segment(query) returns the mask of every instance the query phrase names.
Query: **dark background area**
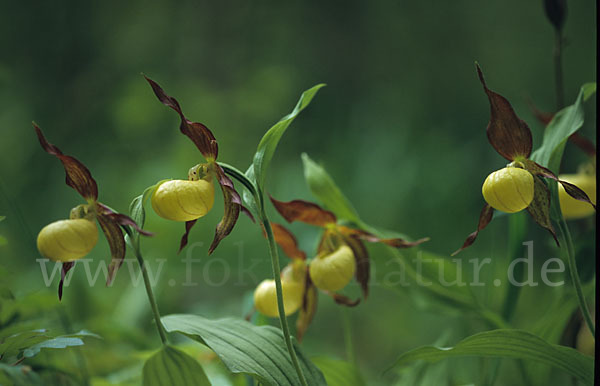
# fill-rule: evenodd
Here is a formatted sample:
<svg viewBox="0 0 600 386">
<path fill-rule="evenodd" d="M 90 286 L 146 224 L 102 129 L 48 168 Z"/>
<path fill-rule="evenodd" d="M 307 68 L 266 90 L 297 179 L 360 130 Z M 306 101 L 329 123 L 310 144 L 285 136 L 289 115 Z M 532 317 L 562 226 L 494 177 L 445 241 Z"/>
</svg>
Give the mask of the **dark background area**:
<svg viewBox="0 0 600 386">
<path fill-rule="evenodd" d="M 0 265 L 11 274 L 3 278 L 18 296 L 45 296 L 53 300 L 58 280 L 46 289 L 40 273 L 35 238 L 42 226 L 68 216 L 69 210 L 83 200 L 65 184 L 62 165 L 40 148 L 30 122 L 39 124 L 50 141 L 85 163 L 99 184 L 101 201 L 125 213 L 131 200 L 147 187 L 164 178 L 186 178 L 188 168 L 204 160 L 191 142 L 178 131 L 177 116 L 157 101 L 140 73 L 150 76 L 180 101 L 188 118 L 205 123 L 214 133 L 220 145 L 219 159 L 245 171 L 264 132 L 281 117 L 291 111 L 302 91 L 318 83 L 328 83 L 284 135 L 268 176 L 268 192 L 280 199 L 312 199 L 303 178 L 300 154 L 304 151 L 326 168 L 366 222 L 415 237 L 432 237 L 425 249 L 448 257 L 474 228 L 482 205 L 481 185 L 487 174 L 507 164 L 486 141 L 485 129 L 489 116 L 488 102 L 475 74 L 474 61 L 480 62 L 490 88 L 509 98 L 518 115 L 530 124 L 536 145 L 540 143 L 543 126 L 534 119 L 528 100 L 546 112 L 555 109 L 552 55 L 555 34 L 543 11 L 542 2 L 505 1 L 279 2 L 128 1 L 0 2 L 0 215 L 8 216 L 0 225 L 0 232 L 9 242 L 0 247 Z M 154 259 L 164 259 L 164 277 L 156 288 L 162 314 L 188 312 L 213 317 L 244 316 L 248 296 L 259 281 L 271 275 L 267 248 L 258 227 L 242 217 L 234 231 L 209 258 L 205 253 L 223 209 L 219 194 L 214 209 L 192 230 L 191 241 L 205 243 L 176 255 L 182 224 L 163 221 L 149 209 L 146 227 L 158 236 L 143 243 L 150 266 L 159 266 Z M 455 329 L 460 337 L 483 328 L 475 321 L 468 326 L 441 305 L 423 307 L 412 291 L 394 291 L 375 285 L 370 298 L 350 312 L 359 362 L 374 383 L 382 381 L 378 374 L 401 352 L 420 345 L 433 343 L 444 330 Z M 61 304 L 77 328 L 104 330 L 107 323 L 123 324 L 133 331 L 130 346 L 104 331 L 104 346 L 123 345 L 122 353 L 157 345 L 142 285 L 134 288 L 123 270 L 112 288 L 105 288 L 103 277 L 90 289 L 82 271 L 76 272 Z M 582 84 L 596 79 L 596 2 L 569 2 L 564 59 L 566 101 L 572 104 Z M 344 356 L 341 309 L 321 295 L 320 310 L 303 343 L 308 353 Z M 469 258 L 490 257 L 505 261 L 506 218 L 500 218 L 484 231 L 474 247 L 458 256 L 467 264 Z M 316 246 L 317 229 L 293 225 L 302 247 L 311 256 Z M 544 256 L 556 253 L 547 234 L 530 224 L 530 235 Z M 582 134 L 595 141 L 595 96 L 588 107 Z M 203 262 L 194 266 L 193 277 L 198 286 L 181 286 L 186 279 L 184 259 L 186 252 Z M 569 147 L 562 171 L 574 172 L 585 155 Z M 103 236 L 89 257 L 99 260 L 110 258 Z M 376 269 L 385 273 L 386 254 L 375 246 Z M 359 294 L 353 283 L 348 293 Z M 284 221 L 273 212 L 273 221 Z"/>
</svg>

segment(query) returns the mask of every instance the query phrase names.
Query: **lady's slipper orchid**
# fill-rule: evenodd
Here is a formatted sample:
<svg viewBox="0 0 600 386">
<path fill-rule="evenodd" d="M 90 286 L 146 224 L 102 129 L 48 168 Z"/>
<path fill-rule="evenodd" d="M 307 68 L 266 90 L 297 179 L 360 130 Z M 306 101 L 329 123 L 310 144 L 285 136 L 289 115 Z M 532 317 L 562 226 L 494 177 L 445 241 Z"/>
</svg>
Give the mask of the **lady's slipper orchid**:
<svg viewBox="0 0 600 386">
<path fill-rule="evenodd" d="M 152 196 L 152 206 L 158 215 L 169 220 L 185 222 L 185 231 L 180 243 L 180 251 L 187 245 L 189 233 L 198 218 L 202 217 L 212 208 L 214 200 L 214 189 L 212 181 L 215 177 L 221 188 L 223 195 L 225 212 L 221 221 L 217 225 L 214 238 L 209 248 L 209 255 L 213 252 L 223 238 L 230 234 L 238 219 L 240 210 L 244 212 L 254 221 L 252 215 L 242 204 L 240 196 L 235 189 L 232 181 L 216 161 L 218 154 L 218 144 L 212 132 L 202 123 L 190 121 L 185 117 L 177 100 L 166 94 L 162 88 L 155 82 L 147 77 L 145 77 L 159 101 L 177 112 L 181 119 L 180 132 L 189 137 L 205 158 L 206 163 L 200 164 L 190 169 L 187 180 L 172 180 L 160 183 Z"/>
<path fill-rule="evenodd" d="M 43 256 L 62 263 L 61 279 L 58 291 L 59 299 L 62 298 L 63 284 L 66 273 L 74 266 L 76 260 L 81 258 L 91 251 L 98 239 L 97 230 L 93 220 L 97 220 L 106 237 L 110 247 L 112 257 L 108 270 L 107 285 L 110 285 L 123 261 L 126 250 L 126 244 L 121 227 L 133 227 L 141 234 L 148 235 L 152 234 L 141 229 L 137 225 L 130 217 L 116 212 L 98 201 L 98 190 L 96 182 L 87 168 L 74 157 L 64 155 L 60 149 L 47 141 L 39 127 L 33 124 L 42 148 L 48 153 L 57 157 L 63 164 L 66 174 L 66 184 L 76 190 L 87 202 L 72 209 L 68 220 L 60 220 L 46 226 L 40 231 L 37 241 L 38 249 Z"/>
<path fill-rule="evenodd" d="M 473 244 L 479 232 L 485 228 L 492 220 L 494 208 L 511 213 L 522 207 L 527 209 L 534 221 L 551 233 L 557 244 L 560 244 L 550 220 L 550 192 L 542 177 L 554 180 L 561 184 L 567 194 L 577 200 L 582 201 L 596 209 L 586 193 L 575 185 L 560 179 L 550 170 L 529 159 L 532 151 L 532 134 L 526 123 L 518 117 L 507 99 L 488 88 L 479 64 L 476 68 L 481 83 L 490 103 L 490 119 L 486 130 L 489 142 L 500 155 L 512 163 L 499 175 L 493 173 L 488 179 L 493 176 L 492 180 L 486 181 L 482 190 L 487 203 L 481 211 L 477 230 L 469 235 L 461 247 L 453 255 L 458 253 Z M 527 172 L 533 177 L 533 198 L 527 206 L 523 204 L 529 200 L 531 186 Z M 498 176 L 507 177 L 499 181 Z M 517 172 L 516 168 L 523 170 Z M 517 180 L 512 179 L 518 175 Z"/>
</svg>

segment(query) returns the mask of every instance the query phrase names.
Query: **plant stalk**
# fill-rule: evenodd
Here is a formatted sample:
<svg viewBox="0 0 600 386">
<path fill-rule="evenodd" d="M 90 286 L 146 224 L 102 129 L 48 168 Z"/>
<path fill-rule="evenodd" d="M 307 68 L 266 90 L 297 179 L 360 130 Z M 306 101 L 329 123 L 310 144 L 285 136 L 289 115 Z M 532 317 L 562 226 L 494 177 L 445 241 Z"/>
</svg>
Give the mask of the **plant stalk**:
<svg viewBox="0 0 600 386">
<path fill-rule="evenodd" d="M 562 234 L 565 247 L 571 280 L 575 289 L 579 305 L 580 310 L 587 325 L 595 339 L 595 330 L 594 323 L 585 298 L 577 269 L 573 242 L 566 222 L 562 216 L 558 224 Z"/>
<path fill-rule="evenodd" d="M 138 261 L 143 278 L 147 295 L 153 314 L 157 328 L 162 344 L 165 345 L 168 343 L 166 332 L 162 323 L 160 319 L 160 315 L 156 301 L 153 292 L 149 277 L 147 271 L 146 267 L 145 262 L 139 250 L 139 244 L 133 248 L 136 257 Z"/>
<path fill-rule="evenodd" d="M 307 382 L 298 361 L 298 359 L 291 340 L 287 318 L 285 314 L 281 280 L 281 272 L 277 248 L 270 223 L 267 217 L 261 201 L 257 199 L 256 202 L 259 207 L 261 221 L 268 239 L 269 250 L 272 264 L 274 278 L 276 286 L 276 290 L 278 310 L 281 328 L 283 333 L 285 342 L 293 364 L 302 385 L 304 386 L 308 386 Z"/>
</svg>

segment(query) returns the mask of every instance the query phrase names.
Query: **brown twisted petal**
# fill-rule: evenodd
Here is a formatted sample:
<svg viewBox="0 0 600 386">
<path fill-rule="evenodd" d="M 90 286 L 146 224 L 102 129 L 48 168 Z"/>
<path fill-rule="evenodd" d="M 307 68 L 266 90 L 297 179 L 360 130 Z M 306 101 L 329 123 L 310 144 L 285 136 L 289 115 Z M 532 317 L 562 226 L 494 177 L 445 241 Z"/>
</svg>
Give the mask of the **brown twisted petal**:
<svg viewBox="0 0 600 386">
<path fill-rule="evenodd" d="M 485 204 L 480 214 L 477 230 L 471 233 L 460 248 L 451 255 L 454 256 L 459 253 L 473 244 L 477 237 L 479 232 L 485 228 L 491 221 L 493 217 L 493 209 L 489 204 Z"/>
<path fill-rule="evenodd" d="M 287 256 L 294 259 L 306 260 L 306 254 L 301 250 L 298 247 L 297 241 L 293 234 L 286 228 L 280 224 L 271 222 L 271 226 L 273 233 L 274 238 L 276 242 L 282 249 Z"/>
<path fill-rule="evenodd" d="M 337 221 L 336 217 L 332 212 L 322 209 L 319 205 L 302 200 L 296 200 L 285 202 L 277 200 L 270 196 L 270 199 L 278 212 L 289 222 L 298 221 L 321 227 L 325 227 L 330 224 L 335 224 Z"/>
<path fill-rule="evenodd" d="M 33 124 L 40 143 L 43 149 L 48 153 L 57 157 L 63 165 L 66 175 L 66 184 L 74 189 L 87 200 L 96 200 L 98 196 L 98 190 L 97 185 L 90 172 L 82 163 L 75 158 L 70 156 L 64 155 L 60 149 L 54 145 L 49 143 L 44 136 L 40 128 L 34 122 Z"/>
</svg>

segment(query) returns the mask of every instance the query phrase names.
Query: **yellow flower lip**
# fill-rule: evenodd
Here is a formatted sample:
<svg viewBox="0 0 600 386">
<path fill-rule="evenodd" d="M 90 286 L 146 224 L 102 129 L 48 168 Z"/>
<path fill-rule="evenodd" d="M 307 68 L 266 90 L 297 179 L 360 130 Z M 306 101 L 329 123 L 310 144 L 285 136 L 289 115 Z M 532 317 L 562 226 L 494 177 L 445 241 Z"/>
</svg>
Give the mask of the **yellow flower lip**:
<svg viewBox="0 0 600 386">
<path fill-rule="evenodd" d="M 486 179 L 482 187 L 482 193 L 486 202 L 495 209 L 509 213 L 516 213 L 528 207 L 534 198 L 534 178 L 532 174 L 524 169 L 516 167 L 506 167 L 490 174 Z"/>
<path fill-rule="evenodd" d="M 277 301 L 275 281 L 271 279 L 266 279 L 259 284 L 255 290 L 254 295 L 254 303 L 257 310 L 264 315 L 270 317 L 275 317 L 279 316 Z M 302 283 L 291 280 L 282 280 L 282 290 L 284 307 L 286 316 L 288 316 L 294 313 L 301 307 L 303 299 L 303 291 L 304 287 Z"/>
<path fill-rule="evenodd" d="M 559 202 L 564 219 L 578 219 L 586 217 L 595 213 L 594 208 L 588 203 L 580 201 L 568 195 L 563 186 L 559 183 L 558 190 Z M 594 174 L 577 173 L 579 174 L 570 174 L 560 175 L 559 179 L 570 183 L 577 186 L 585 192 L 593 203 L 596 204 L 596 179 Z"/>
<path fill-rule="evenodd" d="M 39 232 L 37 240 L 37 246 L 40 253 L 45 257 L 52 260 L 62 262 L 67 262 L 79 259 L 88 254 L 96 244 L 98 240 L 98 231 L 95 223 L 87 219 L 70 219 L 66 220 L 60 220 L 47 225 Z"/>
<path fill-rule="evenodd" d="M 346 245 L 342 245 L 332 253 L 325 255 L 318 256 L 312 260 L 309 266 L 311 280 L 317 288 L 327 291 L 335 292 L 342 289 L 350 282 L 356 271 L 356 264 L 354 254 L 351 248 Z"/>
<path fill-rule="evenodd" d="M 197 219 L 204 216 L 212 209 L 214 202 L 214 186 L 212 181 L 201 179 L 196 181 L 184 180 L 171 180 L 164 182 L 157 187 L 153 194 L 151 199 L 152 207 L 159 216 L 168 220 L 185 222 Z"/>
</svg>

